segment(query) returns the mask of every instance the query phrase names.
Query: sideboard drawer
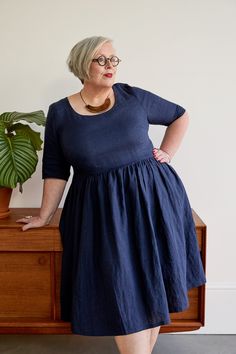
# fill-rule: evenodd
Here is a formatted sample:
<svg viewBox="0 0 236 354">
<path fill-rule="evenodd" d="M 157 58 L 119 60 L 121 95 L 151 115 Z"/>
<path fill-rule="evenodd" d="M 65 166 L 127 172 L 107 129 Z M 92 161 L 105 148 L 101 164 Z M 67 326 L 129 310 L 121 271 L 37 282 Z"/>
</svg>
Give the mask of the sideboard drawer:
<svg viewBox="0 0 236 354">
<path fill-rule="evenodd" d="M 52 290 L 51 277 L 51 258 L 49 252 L 0 252 L 0 284 L 3 284 L 0 288 L 0 322 L 2 317 L 14 318 L 25 317 L 39 317 L 47 319 L 50 319 L 52 314 L 51 294 Z"/>
</svg>

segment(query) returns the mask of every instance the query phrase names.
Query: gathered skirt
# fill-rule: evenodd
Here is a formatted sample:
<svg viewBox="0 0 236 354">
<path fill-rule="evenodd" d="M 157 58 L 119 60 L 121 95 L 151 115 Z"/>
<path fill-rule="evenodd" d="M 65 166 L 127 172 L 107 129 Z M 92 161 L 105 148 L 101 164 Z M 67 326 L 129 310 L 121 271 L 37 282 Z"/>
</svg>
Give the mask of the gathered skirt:
<svg viewBox="0 0 236 354">
<path fill-rule="evenodd" d="M 203 285 L 206 281 L 191 208 L 183 183 L 172 166 L 166 163 L 162 163 L 151 157 L 107 170 L 87 169 L 74 170 L 74 175 L 63 208 L 59 226 L 63 248 L 61 279 L 61 320 L 70 321 L 73 333 L 92 336 L 107 336 L 124 335 L 170 323 L 170 313 L 183 311 L 189 307 L 188 294 L 189 289 Z"/>
</svg>

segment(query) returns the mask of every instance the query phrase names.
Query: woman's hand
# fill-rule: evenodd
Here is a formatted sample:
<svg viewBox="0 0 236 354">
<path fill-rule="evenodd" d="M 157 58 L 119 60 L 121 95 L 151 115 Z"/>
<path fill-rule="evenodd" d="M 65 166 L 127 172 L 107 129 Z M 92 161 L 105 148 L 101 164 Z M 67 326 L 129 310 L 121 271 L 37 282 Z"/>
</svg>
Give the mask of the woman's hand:
<svg viewBox="0 0 236 354">
<path fill-rule="evenodd" d="M 162 163 L 167 162 L 165 163 L 170 163 L 171 159 L 169 155 L 169 154 L 162 150 L 157 148 L 153 148 L 153 154 L 156 159 Z"/>
<path fill-rule="evenodd" d="M 63 194 L 67 181 L 62 179 L 50 178 L 45 178 L 44 181 L 42 204 L 38 216 L 32 217 L 34 216 L 25 216 L 22 218 L 15 221 L 18 222 L 22 222 L 26 224 L 22 228 L 23 232 L 24 231 L 31 228 L 36 228 L 44 226 L 49 224 L 53 216 L 57 209 Z"/>
<path fill-rule="evenodd" d="M 36 228 L 44 226 L 49 224 L 49 221 L 44 219 L 39 216 L 31 217 L 33 216 L 26 216 L 20 219 L 16 220 L 16 222 L 22 222 L 27 224 L 23 226 L 22 229 L 24 231 L 31 228 Z"/>
</svg>

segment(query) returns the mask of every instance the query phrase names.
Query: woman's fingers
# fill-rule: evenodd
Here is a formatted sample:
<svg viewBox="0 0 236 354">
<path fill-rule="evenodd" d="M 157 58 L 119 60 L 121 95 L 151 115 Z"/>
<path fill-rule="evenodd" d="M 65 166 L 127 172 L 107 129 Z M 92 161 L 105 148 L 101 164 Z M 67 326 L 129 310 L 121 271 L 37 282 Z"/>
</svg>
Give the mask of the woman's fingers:
<svg viewBox="0 0 236 354">
<path fill-rule="evenodd" d="M 48 223 L 44 221 L 46 220 L 42 220 L 40 217 L 36 216 L 37 217 L 24 217 L 17 220 L 15 221 L 18 222 L 22 222 L 26 224 L 26 225 L 23 226 L 22 229 L 24 231 L 31 228 L 35 228 L 39 227 L 44 226 Z"/>
<path fill-rule="evenodd" d="M 169 160 L 169 155 L 160 149 L 156 148 L 153 148 L 153 154 L 156 159 L 160 162 L 162 162 L 160 163 L 167 162 L 168 164 Z"/>
<path fill-rule="evenodd" d="M 24 231 L 26 231 L 27 229 L 34 228 L 42 226 L 37 224 L 39 223 L 33 222 L 29 222 L 29 223 L 23 226 L 22 229 Z"/>
<path fill-rule="evenodd" d="M 24 216 L 26 217 L 21 218 L 16 220 L 16 222 L 20 222 L 29 223 L 33 221 L 38 219 L 38 217 Z"/>
</svg>

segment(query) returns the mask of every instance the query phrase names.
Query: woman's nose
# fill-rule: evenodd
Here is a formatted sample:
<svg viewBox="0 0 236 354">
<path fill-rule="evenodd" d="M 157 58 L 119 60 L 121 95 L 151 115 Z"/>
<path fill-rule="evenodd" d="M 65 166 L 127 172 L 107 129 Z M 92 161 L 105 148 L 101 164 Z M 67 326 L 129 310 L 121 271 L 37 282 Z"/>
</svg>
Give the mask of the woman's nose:
<svg viewBox="0 0 236 354">
<path fill-rule="evenodd" d="M 112 67 L 111 63 L 110 58 L 107 58 L 107 61 L 105 66 L 107 67 L 105 68 L 109 68 Z"/>
</svg>

